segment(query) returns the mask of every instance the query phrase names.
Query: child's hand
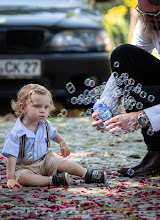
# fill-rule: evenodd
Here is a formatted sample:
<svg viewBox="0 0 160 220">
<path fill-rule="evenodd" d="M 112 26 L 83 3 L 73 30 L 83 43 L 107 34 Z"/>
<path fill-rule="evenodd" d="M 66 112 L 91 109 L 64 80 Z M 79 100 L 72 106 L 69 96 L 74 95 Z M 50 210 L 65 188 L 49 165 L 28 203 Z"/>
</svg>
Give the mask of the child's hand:
<svg viewBox="0 0 160 220">
<path fill-rule="evenodd" d="M 60 150 L 63 157 L 66 157 L 70 155 L 70 150 L 66 142 L 65 141 L 61 141 L 63 142 L 60 142 Z"/>
<path fill-rule="evenodd" d="M 7 185 L 9 189 L 20 188 L 23 186 L 21 185 L 14 179 L 8 179 Z"/>
</svg>

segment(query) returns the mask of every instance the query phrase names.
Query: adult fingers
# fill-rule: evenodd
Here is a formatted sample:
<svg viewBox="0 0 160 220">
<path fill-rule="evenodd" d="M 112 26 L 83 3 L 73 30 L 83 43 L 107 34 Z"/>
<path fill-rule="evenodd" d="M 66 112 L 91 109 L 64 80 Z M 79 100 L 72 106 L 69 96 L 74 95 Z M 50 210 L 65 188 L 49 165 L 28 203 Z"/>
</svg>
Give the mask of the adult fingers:
<svg viewBox="0 0 160 220">
<path fill-rule="evenodd" d="M 92 118 L 96 120 L 97 116 L 99 116 L 99 113 L 98 112 L 94 112 L 92 115 Z"/>
<path fill-rule="evenodd" d="M 103 120 L 101 118 L 100 120 L 92 122 L 92 126 L 95 127 L 101 125 L 99 124 L 103 124 Z"/>
<path fill-rule="evenodd" d="M 104 122 L 104 123 L 107 127 L 109 124 L 116 123 L 118 121 L 116 116 Z"/>
<path fill-rule="evenodd" d="M 109 132 L 118 136 L 122 134 L 122 129 L 118 127 L 115 127 L 111 129 L 110 128 Z"/>
<path fill-rule="evenodd" d="M 110 130 L 118 126 L 117 125 L 116 123 L 112 123 L 108 124 L 105 128 L 106 130 L 110 132 Z"/>
</svg>

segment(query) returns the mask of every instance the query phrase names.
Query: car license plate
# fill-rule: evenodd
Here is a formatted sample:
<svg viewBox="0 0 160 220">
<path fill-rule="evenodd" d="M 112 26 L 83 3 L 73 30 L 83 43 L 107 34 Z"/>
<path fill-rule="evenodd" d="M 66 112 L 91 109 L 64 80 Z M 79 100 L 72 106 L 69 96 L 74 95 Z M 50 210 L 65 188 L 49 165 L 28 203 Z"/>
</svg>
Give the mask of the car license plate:
<svg viewBox="0 0 160 220">
<path fill-rule="evenodd" d="M 4 60 L 0 60 L 0 77 L 13 78 L 24 78 L 37 77 L 41 75 L 41 61 L 36 59 L 2 59 Z"/>
</svg>

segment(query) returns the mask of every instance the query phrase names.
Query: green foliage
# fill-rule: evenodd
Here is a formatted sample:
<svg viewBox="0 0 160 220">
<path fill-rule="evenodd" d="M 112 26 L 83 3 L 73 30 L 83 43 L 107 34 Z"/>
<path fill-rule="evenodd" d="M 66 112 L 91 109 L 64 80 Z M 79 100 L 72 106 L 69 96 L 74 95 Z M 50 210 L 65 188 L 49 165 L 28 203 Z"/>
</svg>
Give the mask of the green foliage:
<svg viewBox="0 0 160 220">
<path fill-rule="evenodd" d="M 105 21 L 103 25 L 107 33 L 109 33 L 109 35 L 114 43 L 114 45 L 115 47 L 123 43 L 128 43 L 129 28 L 130 18 L 130 7 L 132 7 L 136 4 L 136 0 L 130 0 L 128 3 L 128 0 L 116 0 L 118 1 L 114 1 L 111 3 L 97 3 L 97 6 L 103 14 L 104 15 L 104 19 Z"/>
</svg>

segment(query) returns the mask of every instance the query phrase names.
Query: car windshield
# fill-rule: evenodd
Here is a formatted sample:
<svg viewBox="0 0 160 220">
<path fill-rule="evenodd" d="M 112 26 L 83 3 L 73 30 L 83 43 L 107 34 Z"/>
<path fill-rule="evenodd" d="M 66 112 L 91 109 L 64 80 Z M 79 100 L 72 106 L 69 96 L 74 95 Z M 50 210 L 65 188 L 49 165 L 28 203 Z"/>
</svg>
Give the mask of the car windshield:
<svg viewBox="0 0 160 220">
<path fill-rule="evenodd" d="M 69 8 L 75 8 L 85 6 L 83 5 L 87 3 L 87 0 L 5 0 L 4 2 L 0 1 L 0 7 L 1 9 L 5 7 L 17 8 L 18 7 L 36 8 Z"/>
</svg>

